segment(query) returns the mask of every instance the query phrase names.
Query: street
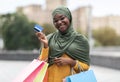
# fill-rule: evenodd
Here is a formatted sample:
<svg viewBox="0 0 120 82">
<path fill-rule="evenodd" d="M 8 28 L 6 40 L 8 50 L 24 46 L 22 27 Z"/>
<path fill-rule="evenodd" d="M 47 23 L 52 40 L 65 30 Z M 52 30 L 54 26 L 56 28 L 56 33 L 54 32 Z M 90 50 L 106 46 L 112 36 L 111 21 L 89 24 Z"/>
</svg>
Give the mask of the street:
<svg viewBox="0 0 120 82">
<path fill-rule="evenodd" d="M 7 61 L 9 60 L 5 61 L 6 60 L 0 60 L 0 82 L 12 82 L 12 81 L 22 70 L 23 69 L 31 62 L 29 61 Z M 120 82 L 120 77 L 119 79 L 120 74 L 120 70 L 118 70 L 107 68 L 97 66 L 93 66 L 93 64 L 90 69 L 92 69 L 94 71 L 96 78 L 98 82 Z"/>
</svg>

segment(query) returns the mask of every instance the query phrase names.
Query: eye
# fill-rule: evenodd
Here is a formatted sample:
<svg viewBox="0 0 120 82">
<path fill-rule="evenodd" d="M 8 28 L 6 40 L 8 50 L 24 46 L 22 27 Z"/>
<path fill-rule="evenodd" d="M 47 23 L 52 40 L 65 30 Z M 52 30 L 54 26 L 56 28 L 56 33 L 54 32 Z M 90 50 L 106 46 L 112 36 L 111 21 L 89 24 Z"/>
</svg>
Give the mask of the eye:
<svg viewBox="0 0 120 82">
<path fill-rule="evenodd" d="M 55 23 L 59 21 L 57 20 L 52 21 Z"/>
<path fill-rule="evenodd" d="M 61 17 L 61 20 L 64 20 L 65 18 L 66 17 Z"/>
</svg>

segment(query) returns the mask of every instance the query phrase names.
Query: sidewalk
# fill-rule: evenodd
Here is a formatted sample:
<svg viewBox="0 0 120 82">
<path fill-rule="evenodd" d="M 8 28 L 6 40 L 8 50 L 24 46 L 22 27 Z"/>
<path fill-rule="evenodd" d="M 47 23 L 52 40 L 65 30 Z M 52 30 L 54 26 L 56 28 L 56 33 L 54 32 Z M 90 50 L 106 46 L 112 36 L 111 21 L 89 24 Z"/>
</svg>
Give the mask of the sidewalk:
<svg viewBox="0 0 120 82">
<path fill-rule="evenodd" d="M 91 66 L 91 69 L 93 69 L 96 76 L 98 82 L 120 82 L 120 70 L 118 70 L 107 68 L 96 66 Z"/>
<path fill-rule="evenodd" d="M 21 70 L 25 68 L 30 62 L 31 61 L 5 61 L 1 60 L 0 63 L 0 82 L 12 82 L 13 79 L 19 74 Z M 96 76 L 98 82 L 120 82 L 120 77 L 119 79 L 120 74 L 120 70 L 116 70 L 102 67 L 96 66 L 91 66 L 90 70 L 91 69 L 93 69 Z"/>
</svg>

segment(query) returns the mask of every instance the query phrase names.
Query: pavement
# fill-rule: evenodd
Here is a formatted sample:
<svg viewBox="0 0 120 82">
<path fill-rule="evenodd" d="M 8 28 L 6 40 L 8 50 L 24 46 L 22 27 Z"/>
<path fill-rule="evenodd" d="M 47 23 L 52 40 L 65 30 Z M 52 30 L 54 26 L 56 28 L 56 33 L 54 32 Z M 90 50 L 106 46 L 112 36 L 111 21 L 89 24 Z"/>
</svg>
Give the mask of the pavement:
<svg viewBox="0 0 120 82">
<path fill-rule="evenodd" d="M 13 78 L 14 80 L 16 76 L 32 61 L 10 61 L 6 60 L 8 61 L 4 60 L 0 60 L 0 82 L 12 82 Z M 97 80 L 97 82 L 120 82 L 120 70 L 113 69 L 109 68 L 102 67 L 91 65 L 90 69 L 92 69 L 93 70 Z"/>
</svg>

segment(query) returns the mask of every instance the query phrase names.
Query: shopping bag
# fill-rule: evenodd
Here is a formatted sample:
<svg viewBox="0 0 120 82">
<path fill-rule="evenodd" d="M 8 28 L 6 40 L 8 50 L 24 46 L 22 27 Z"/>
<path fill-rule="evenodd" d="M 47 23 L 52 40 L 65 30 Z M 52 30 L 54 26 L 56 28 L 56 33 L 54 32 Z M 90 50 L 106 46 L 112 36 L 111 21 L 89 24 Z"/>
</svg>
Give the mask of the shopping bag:
<svg viewBox="0 0 120 82">
<path fill-rule="evenodd" d="M 46 73 L 44 77 L 43 82 L 48 82 L 48 70 L 46 70 Z"/>
<path fill-rule="evenodd" d="M 45 63 L 44 61 L 41 61 L 37 59 L 34 59 L 21 73 L 15 78 L 16 79 L 12 81 L 14 82 L 32 82 L 33 78 L 34 79 L 40 70 L 41 70 Z M 32 77 L 29 81 L 28 80 L 29 77 Z M 30 81 L 30 80 L 31 80 L 31 81 Z"/>
<path fill-rule="evenodd" d="M 34 82 L 35 77 L 36 77 L 41 70 L 44 69 L 44 65 L 47 63 L 43 62 L 40 66 L 31 73 L 24 81 L 25 82 Z"/>
<path fill-rule="evenodd" d="M 93 70 L 90 70 L 86 71 L 76 74 L 69 76 L 65 78 L 65 82 L 97 82 L 96 78 L 94 74 Z"/>
<path fill-rule="evenodd" d="M 44 66 L 39 72 L 35 78 L 33 82 L 44 82 L 42 81 L 46 82 L 44 81 L 48 82 L 46 80 L 48 79 L 43 79 L 47 77 L 47 69 L 48 65 L 47 62 Z"/>
</svg>

